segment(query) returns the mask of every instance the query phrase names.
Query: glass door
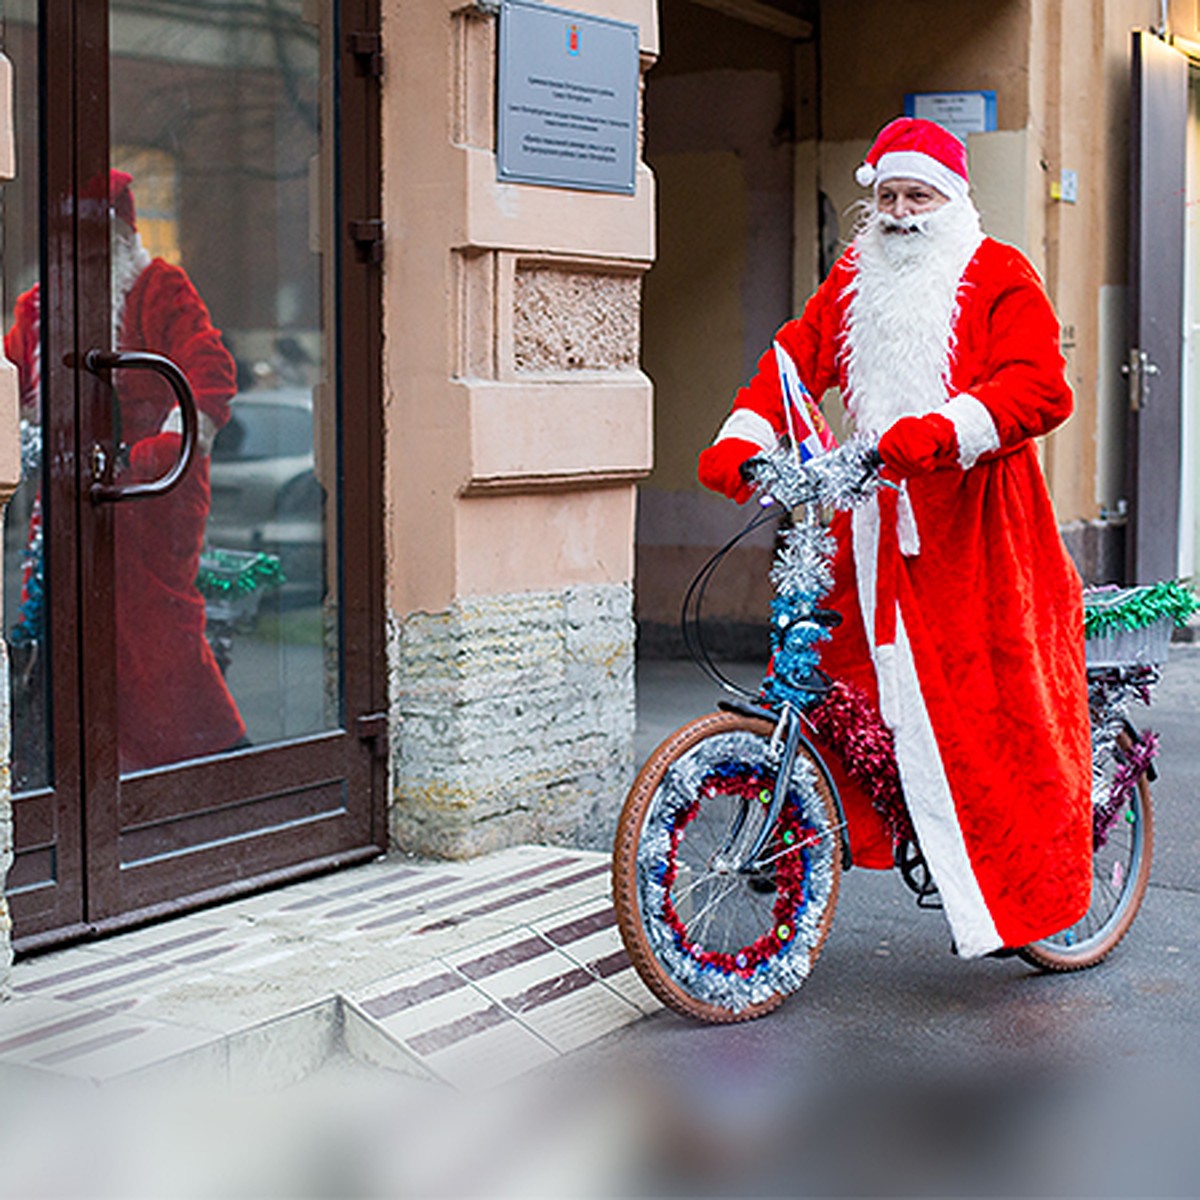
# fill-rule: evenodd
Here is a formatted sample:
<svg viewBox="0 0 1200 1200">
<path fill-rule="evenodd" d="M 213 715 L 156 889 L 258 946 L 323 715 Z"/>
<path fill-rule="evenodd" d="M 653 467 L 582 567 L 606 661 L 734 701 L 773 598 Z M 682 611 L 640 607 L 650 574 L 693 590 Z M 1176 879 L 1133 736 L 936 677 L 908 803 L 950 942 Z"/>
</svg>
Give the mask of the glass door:
<svg viewBox="0 0 1200 1200">
<path fill-rule="evenodd" d="M 378 270 L 352 239 L 345 212 L 369 227 L 375 196 L 347 194 L 340 180 L 371 178 L 374 80 L 356 68 L 345 29 L 369 17 L 351 6 L 272 0 L 165 5 L 159 0 L 116 0 L 109 6 L 79 2 L 43 5 L 43 21 L 61 23 L 62 40 L 43 39 L 45 80 L 70 70 L 76 104 L 45 102 L 41 140 L 47 212 L 67 212 L 59 238 L 48 229 L 41 279 L 14 304 L 9 343 L 27 391 L 40 390 L 42 443 L 66 451 L 9 523 L 13 552 L 25 528 L 18 608 L 39 590 L 33 558 L 39 499 L 49 502 L 56 551 L 40 582 L 47 601 L 44 640 L 56 664 L 49 689 L 50 774 L 35 754 L 17 754 L 16 775 L 65 800 L 58 708 L 77 712 L 75 741 L 81 871 L 79 925 L 97 930 L 377 853 L 383 841 L 379 652 L 377 388 Z M 64 875 L 36 880 L 29 860 L 13 897 L 18 937 L 63 936 L 64 919 L 21 918 L 21 888 L 66 885 Z M 15 673 L 13 702 L 31 733 L 36 726 L 36 666 L 25 685 Z M 344 528 L 367 531 L 347 544 Z"/>
</svg>

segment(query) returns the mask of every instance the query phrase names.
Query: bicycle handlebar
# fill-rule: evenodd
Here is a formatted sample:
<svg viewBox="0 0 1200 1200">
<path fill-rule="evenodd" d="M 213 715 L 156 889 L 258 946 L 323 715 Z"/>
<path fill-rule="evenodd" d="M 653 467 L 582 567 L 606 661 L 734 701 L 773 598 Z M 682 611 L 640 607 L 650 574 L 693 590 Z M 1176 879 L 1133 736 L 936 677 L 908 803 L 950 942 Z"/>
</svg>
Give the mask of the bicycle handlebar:
<svg viewBox="0 0 1200 1200">
<path fill-rule="evenodd" d="M 816 503 L 839 509 L 852 508 L 885 486 L 896 486 L 880 476 L 883 463 L 875 441 L 854 437 L 831 451 L 800 463 L 791 449 L 781 447 L 752 457 L 742 467 L 743 477 L 760 493 L 787 508 Z"/>
</svg>

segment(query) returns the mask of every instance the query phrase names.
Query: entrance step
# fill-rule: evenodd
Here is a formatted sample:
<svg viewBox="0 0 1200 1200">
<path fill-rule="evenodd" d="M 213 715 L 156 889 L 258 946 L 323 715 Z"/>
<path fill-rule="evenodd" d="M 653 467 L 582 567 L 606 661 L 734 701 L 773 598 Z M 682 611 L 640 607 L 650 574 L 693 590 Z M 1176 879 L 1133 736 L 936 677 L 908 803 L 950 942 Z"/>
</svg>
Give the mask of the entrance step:
<svg viewBox="0 0 1200 1200">
<path fill-rule="evenodd" d="M 0 1005 L 0 1077 L 41 1078 L 101 1083 L 153 1076 L 254 1088 L 288 1087 L 339 1059 L 465 1090 L 493 1087 L 658 1009 L 624 956 L 610 905 L 607 856 L 598 852 L 526 845 L 465 863 L 417 862 L 397 856 L 188 915 L 168 922 L 19 962 L 13 968 L 11 998 Z"/>
</svg>

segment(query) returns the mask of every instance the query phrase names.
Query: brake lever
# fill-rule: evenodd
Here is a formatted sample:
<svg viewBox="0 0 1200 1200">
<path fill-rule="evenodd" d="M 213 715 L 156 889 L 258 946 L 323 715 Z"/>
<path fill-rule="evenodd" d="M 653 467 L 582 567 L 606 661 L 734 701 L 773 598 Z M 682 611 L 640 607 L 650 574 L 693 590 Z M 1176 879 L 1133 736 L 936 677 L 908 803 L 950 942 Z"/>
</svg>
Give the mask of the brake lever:
<svg viewBox="0 0 1200 1200">
<path fill-rule="evenodd" d="M 882 477 L 881 472 L 884 465 L 884 460 L 877 448 L 870 452 L 864 464 L 864 472 L 861 482 L 864 486 L 874 476 L 878 477 L 878 482 L 880 486 L 892 488 L 897 491 L 901 490 L 901 484 Z"/>
</svg>

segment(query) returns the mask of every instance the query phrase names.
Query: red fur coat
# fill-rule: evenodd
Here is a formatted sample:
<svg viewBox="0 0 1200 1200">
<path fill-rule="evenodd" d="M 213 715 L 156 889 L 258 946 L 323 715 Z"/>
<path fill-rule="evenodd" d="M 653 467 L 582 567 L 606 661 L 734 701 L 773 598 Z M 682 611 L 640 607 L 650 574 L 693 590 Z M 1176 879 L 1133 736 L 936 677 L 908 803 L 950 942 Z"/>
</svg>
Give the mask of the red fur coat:
<svg viewBox="0 0 1200 1200">
<path fill-rule="evenodd" d="M 245 736 L 244 725 L 205 638 L 205 604 L 195 584 L 210 502 L 208 457 L 199 454 L 184 480 L 166 497 L 118 504 L 115 511 L 118 678 L 118 745 L 121 771 L 132 771 L 226 750 Z M 184 371 L 196 396 L 202 427 L 211 433 L 226 422 L 236 385 L 234 364 L 201 299 L 183 270 L 157 258 L 142 270 L 126 295 L 118 348 L 150 350 L 168 356 Z M 164 382 L 147 372 L 117 372 L 113 381 L 120 405 L 122 439 L 129 447 L 129 466 L 118 482 L 146 481 L 163 475 L 177 454 L 181 435 L 161 430 L 175 402 Z M 14 324 L 5 339 L 5 351 L 20 371 L 23 402 L 36 413 L 39 372 L 39 292 L 36 286 L 17 300 Z"/>
<path fill-rule="evenodd" d="M 984 238 L 965 267 L 956 293 L 944 397 L 926 407 L 953 418 L 960 441 L 960 463 L 908 480 L 904 496 L 885 489 L 876 500 L 835 520 L 838 548 L 832 604 L 845 618 L 822 661 L 830 673 L 858 684 L 877 704 L 893 732 L 907 803 L 961 954 L 971 956 L 1045 937 L 1077 921 L 1089 903 L 1091 885 L 1090 750 L 1082 633 L 1081 585 L 1061 541 L 1032 440 L 1062 423 L 1072 410 L 1054 315 L 1033 268 L 1016 250 Z M 850 317 L 857 265 L 853 248 L 844 255 L 800 316 L 777 334 L 815 397 L 836 385 L 854 412 L 855 355 L 866 334 Z M 892 861 L 887 834 L 865 797 L 840 772 L 857 862 L 882 868 Z M 780 433 L 784 427 L 774 355 L 769 353 L 734 405 L 766 419 Z"/>
</svg>

